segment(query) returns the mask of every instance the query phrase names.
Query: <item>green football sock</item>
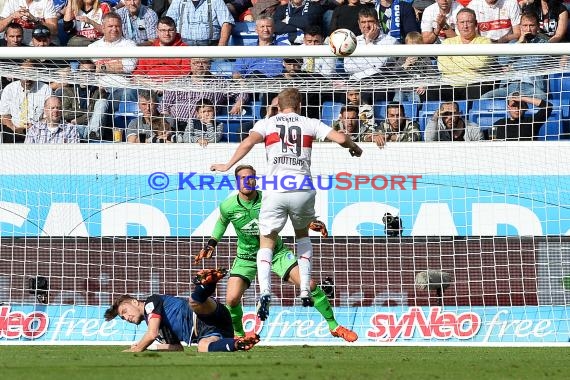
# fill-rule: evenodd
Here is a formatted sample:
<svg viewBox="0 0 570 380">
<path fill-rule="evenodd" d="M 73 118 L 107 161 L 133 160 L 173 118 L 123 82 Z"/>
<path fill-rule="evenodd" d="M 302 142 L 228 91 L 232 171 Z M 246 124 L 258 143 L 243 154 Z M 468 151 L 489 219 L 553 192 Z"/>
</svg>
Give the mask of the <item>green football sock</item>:
<svg viewBox="0 0 570 380">
<path fill-rule="evenodd" d="M 226 305 L 226 306 L 230 313 L 235 336 L 244 337 L 245 333 L 243 325 L 243 309 L 241 303 L 236 306 L 232 307 L 233 306 Z"/>
<path fill-rule="evenodd" d="M 326 321 L 328 325 L 330 330 L 333 330 L 339 325 L 334 316 L 334 313 L 331 305 L 326 295 L 321 288 L 317 286 L 311 293 L 312 298 L 313 296 L 315 310 L 316 308 Z"/>
</svg>

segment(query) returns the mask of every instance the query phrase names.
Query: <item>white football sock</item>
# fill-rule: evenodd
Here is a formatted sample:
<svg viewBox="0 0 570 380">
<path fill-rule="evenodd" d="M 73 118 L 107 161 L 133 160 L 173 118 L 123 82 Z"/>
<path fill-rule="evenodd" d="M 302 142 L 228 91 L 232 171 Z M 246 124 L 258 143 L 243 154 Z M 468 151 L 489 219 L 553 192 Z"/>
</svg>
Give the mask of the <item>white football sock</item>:
<svg viewBox="0 0 570 380">
<path fill-rule="evenodd" d="M 305 237 L 297 240 L 297 248 L 298 262 L 300 278 L 300 290 L 303 291 L 305 290 L 310 292 L 310 285 L 312 262 L 312 257 L 313 253 L 311 241 L 309 237 Z"/>
<path fill-rule="evenodd" d="M 266 248 L 260 248 L 257 254 L 257 270 L 258 282 L 261 295 L 262 294 L 271 292 L 271 267 L 273 254 L 273 250 Z"/>
</svg>

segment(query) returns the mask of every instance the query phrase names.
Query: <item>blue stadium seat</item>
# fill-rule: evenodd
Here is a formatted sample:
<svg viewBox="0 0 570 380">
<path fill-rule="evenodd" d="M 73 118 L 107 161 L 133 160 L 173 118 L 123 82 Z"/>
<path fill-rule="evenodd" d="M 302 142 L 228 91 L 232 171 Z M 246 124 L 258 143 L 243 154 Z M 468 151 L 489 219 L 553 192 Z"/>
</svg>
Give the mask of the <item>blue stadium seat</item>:
<svg viewBox="0 0 570 380">
<path fill-rule="evenodd" d="M 117 111 L 113 113 L 113 124 L 115 128 L 126 128 L 130 121 L 138 117 L 143 114 L 139 110 L 137 102 L 131 101 L 123 101 L 119 103 Z"/>
<path fill-rule="evenodd" d="M 491 99 L 484 99 L 474 100 L 471 108 L 471 112 L 476 111 L 497 111 L 506 110 L 506 98 L 493 98 Z"/>
<path fill-rule="evenodd" d="M 484 131 L 489 131 L 497 120 L 506 117 L 507 113 L 507 106 L 506 99 L 502 98 L 496 98 L 492 99 L 486 99 L 474 100 L 469 115 L 469 120 L 477 124 Z"/>
<path fill-rule="evenodd" d="M 561 78 L 560 81 L 560 94 L 561 104 L 563 105 L 570 106 L 570 73 L 564 73 Z"/>
<path fill-rule="evenodd" d="M 340 109 L 344 106 L 342 103 L 328 101 L 323 103 L 322 107 L 321 120 L 323 123 L 329 126 L 332 126 L 333 121 L 337 120 L 340 113 Z"/>
<path fill-rule="evenodd" d="M 254 120 L 258 120 L 262 119 L 261 111 L 262 105 L 261 101 L 257 99 L 254 99 L 252 103 L 252 113 Z"/>
<path fill-rule="evenodd" d="M 233 62 L 228 61 L 223 59 L 216 59 L 211 62 L 211 66 L 210 70 L 212 74 L 216 76 L 229 78 L 232 77 L 233 71 Z"/>
<path fill-rule="evenodd" d="M 242 140 L 240 140 L 241 132 L 241 124 L 239 123 L 230 123 L 224 122 L 223 127 L 222 136 L 220 142 L 238 142 Z M 221 120 L 217 120 L 218 123 Z"/>
<path fill-rule="evenodd" d="M 374 113 L 374 117 L 377 122 L 378 123 L 384 120 L 385 120 L 386 116 L 387 102 L 383 101 L 378 101 L 380 102 L 375 102 L 373 108 Z"/>
<path fill-rule="evenodd" d="M 563 134 L 563 123 L 561 119 L 561 114 L 559 110 L 554 110 L 550 117 L 548 118 L 547 122 L 543 125 L 539 131 L 538 135 L 540 140 L 559 140 L 561 135 Z"/>
<path fill-rule="evenodd" d="M 255 29 L 255 22 L 236 22 L 232 29 L 229 42 L 228 44 L 231 46 L 256 46 L 258 42 L 258 37 L 257 33 Z"/>
<path fill-rule="evenodd" d="M 224 123 L 224 129 L 221 141 L 230 142 L 240 142 L 242 131 L 252 126 L 256 119 L 254 112 L 254 106 L 250 104 L 243 106 L 242 115 L 230 115 L 228 112 L 232 107 L 221 107 L 221 112 L 218 112 L 216 116 L 216 121 Z"/>
<path fill-rule="evenodd" d="M 344 69 L 344 58 L 339 58 L 335 60 L 335 69 L 336 73 L 341 74 L 346 74 L 345 70 Z"/>
<path fill-rule="evenodd" d="M 556 100 L 549 100 L 552 105 L 552 113 L 545 124 L 541 128 L 538 135 L 540 140 L 553 140 L 568 139 L 568 119 L 564 117 L 564 112 L 567 112 L 567 108 L 558 104 Z M 530 103 L 528 113 L 534 113 L 538 111 Z"/>
<path fill-rule="evenodd" d="M 560 93 L 561 89 L 561 87 L 562 73 L 554 73 L 549 75 L 549 81 L 548 79 L 549 89 L 548 93 L 554 95 Z"/>
</svg>

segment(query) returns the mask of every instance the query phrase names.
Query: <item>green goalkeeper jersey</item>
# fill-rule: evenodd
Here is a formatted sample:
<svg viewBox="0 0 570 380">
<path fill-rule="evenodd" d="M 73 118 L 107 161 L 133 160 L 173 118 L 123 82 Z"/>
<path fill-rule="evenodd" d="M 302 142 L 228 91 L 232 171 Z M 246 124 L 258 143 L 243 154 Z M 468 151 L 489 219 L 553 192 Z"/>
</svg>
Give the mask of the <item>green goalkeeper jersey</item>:
<svg viewBox="0 0 570 380">
<path fill-rule="evenodd" d="M 262 192 L 257 190 L 257 197 L 250 201 L 246 201 L 240 198 L 239 195 L 233 195 L 222 202 L 220 206 L 220 215 L 216 223 L 212 236 L 215 240 L 220 241 L 224 234 L 229 224 L 232 223 L 238 238 L 237 253 L 237 257 L 248 260 L 256 261 L 257 252 L 260 246 L 259 235 L 259 215 L 262 198 Z M 275 246 L 274 252 L 280 252 L 284 247 L 282 240 L 279 236 Z"/>
</svg>

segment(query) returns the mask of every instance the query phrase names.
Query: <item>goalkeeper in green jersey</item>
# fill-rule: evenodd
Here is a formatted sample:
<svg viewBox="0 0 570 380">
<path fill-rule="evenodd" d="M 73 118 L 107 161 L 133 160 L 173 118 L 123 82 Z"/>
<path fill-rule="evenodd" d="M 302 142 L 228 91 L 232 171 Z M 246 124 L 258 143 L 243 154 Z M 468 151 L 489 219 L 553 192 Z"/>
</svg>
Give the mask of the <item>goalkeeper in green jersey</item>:
<svg viewBox="0 0 570 380">
<path fill-rule="evenodd" d="M 255 178 L 256 173 L 253 167 L 249 165 L 240 165 L 234 170 L 239 190 L 238 195 L 230 197 L 220 204 L 220 216 L 215 227 L 211 238 L 206 245 L 195 258 L 196 265 L 203 259 L 211 257 L 218 241 L 222 238 L 229 224 L 233 225 L 238 238 L 237 255 L 233 263 L 227 285 L 226 302 L 231 315 L 235 336 L 245 336 L 242 320 L 243 314 L 241 300 L 244 293 L 249 287 L 257 272 L 256 256 L 259 249 L 259 233 L 258 220 L 262 198 L 262 192 L 255 189 L 256 185 Z M 336 321 L 332 307 L 327 297 L 321 288 L 311 281 L 311 295 L 314 300 L 314 306 L 325 319 L 333 336 L 341 338 L 349 342 L 355 342 L 359 337 L 355 332 L 340 325 Z M 275 248 L 271 270 L 284 280 L 299 286 L 300 282 L 300 275 L 295 254 L 278 238 Z M 326 227 L 320 222 L 314 221 L 314 229 L 326 234 Z"/>
</svg>

